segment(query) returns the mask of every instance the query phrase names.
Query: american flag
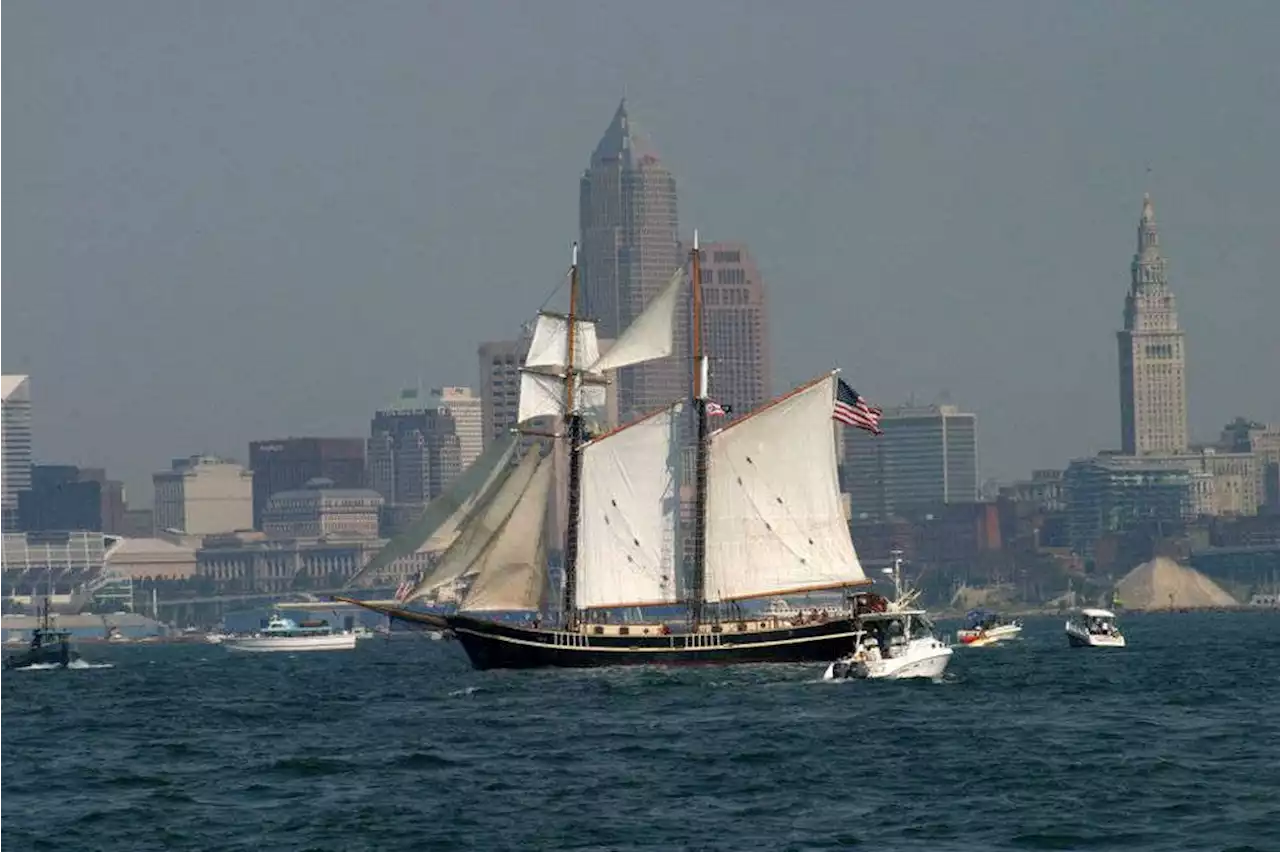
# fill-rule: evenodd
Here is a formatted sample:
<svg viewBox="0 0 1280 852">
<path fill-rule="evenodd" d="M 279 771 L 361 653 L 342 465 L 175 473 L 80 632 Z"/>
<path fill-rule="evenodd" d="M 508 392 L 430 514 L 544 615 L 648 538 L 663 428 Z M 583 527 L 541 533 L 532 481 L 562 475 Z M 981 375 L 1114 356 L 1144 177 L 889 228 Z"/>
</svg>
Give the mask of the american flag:
<svg viewBox="0 0 1280 852">
<path fill-rule="evenodd" d="M 863 398 L 842 379 L 838 379 L 836 400 L 832 417 L 843 424 L 859 428 L 877 435 L 884 434 L 878 425 L 883 412 L 880 408 L 868 406 Z"/>
<path fill-rule="evenodd" d="M 731 406 L 724 406 L 712 400 L 707 400 L 705 404 L 706 413 L 708 417 L 725 416 L 732 411 Z"/>
<path fill-rule="evenodd" d="M 395 599 L 402 602 L 412 590 L 415 584 L 411 581 L 406 579 L 400 583 L 395 592 Z"/>
</svg>

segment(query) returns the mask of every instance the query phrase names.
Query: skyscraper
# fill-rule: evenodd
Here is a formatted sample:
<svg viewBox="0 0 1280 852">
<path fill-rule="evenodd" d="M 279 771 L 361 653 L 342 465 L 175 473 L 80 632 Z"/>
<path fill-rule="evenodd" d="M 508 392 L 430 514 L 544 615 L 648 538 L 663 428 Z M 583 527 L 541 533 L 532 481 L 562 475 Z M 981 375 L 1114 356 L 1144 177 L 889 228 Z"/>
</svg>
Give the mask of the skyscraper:
<svg viewBox="0 0 1280 852">
<path fill-rule="evenodd" d="M 1130 289 L 1125 302 L 1124 327 L 1118 334 L 1122 451 L 1127 455 L 1186 452 L 1188 443 L 1184 332 L 1179 328 L 1175 299 L 1168 286 L 1165 260 L 1161 254 L 1153 206 L 1148 194 L 1144 199 L 1138 230 L 1137 250 L 1132 261 Z"/>
<path fill-rule="evenodd" d="M 976 416 L 950 405 L 885 409 L 881 422 L 884 434 L 876 437 L 856 428 L 843 427 L 845 460 L 842 472 L 842 491 L 850 495 L 852 517 L 884 520 L 907 511 L 943 504 L 972 503 L 978 500 L 978 476 Z"/>
<path fill-rule="evenodd" d="M 29 376 L 23 375 L 4 375 L 2 389 L 2 428 L 3 456 L 2 465 L 3 527 L 6 531 L 17 529 L 18 494 L 31 487 L 32 445 L 32 426 Z"/>
<path fill-rule="evenodd" d="M 731 406 L 730 419 L 740 416 L 768 401 L 771 391 L 771 380 L 766 297 L 762 276 L 745 244 L 733 242 L 712 242 L 700 247 L 703 308 L 702 341 L 710 359 L 711 378 L 710 394 L 719 404 Z"/>
<path fill-rule="evenodd" d="M 153 474 L 156 528 L 160 530 L 175 530 L 191 535 L 210 535 L 252 529 L 252 472 L 233 461 L 202 454 L 173 460 L 170 470 Z"/>
<path fill-rule="evenodd" d="M 592 156 L 580 183 L 582 313 L 599 321 L 599 337 L 615 340 L 684 263 L 679 251 L 676 182 L 649 141 L 631 124 L 624 98 Z M 654 409 L 688 395 L 688 312 L 679 311 L 675 356 L 619 371 L 619 409 L 623 418 Z"/>
<path fill-rule="evenodd" d="M 530 337 L 526 334 L 515 340 L 485 342 L 480 344 L 478 352 L 481 401 L 482 434 L 485 447 L 500 439 L 516 426 L 519 400 L 520 370 L 526 356 Z"/>
<path fill-rule="evenodd" d="M 271 496 L 277 493 L 299 489 L 312 479 L 321 478 L 332 480 L 336 487 L 346 489 L 362 488 L 365 484 L 365 440 L 358 438 L 291 437 L 281 439 L 256 441 L 249 443 L 249 462 L 253 477 L 253 524 L 255 529 L 262 529 L 263 516 Z"/>
<path fill-rule="evenodd" d="M 467 469 L 482 452 L 485 444 L 485 423 L 483 415 L 483 401 L 468 387 L 445 387 L 433 389 L 431 393 L 438 407 L 447 409 L 452 416 L 459 441 L 460 465 L 462 470 Z"/>
<path fill-rule="evenodd" d="M 421 405 L 416 390 L 404 391 L 396 406 L 377 411 L 371 423 L 371 436 L 368 443 L 367 466 L 370 487 L 382 495 L 390 509 L 402 509 L 407 518 L 416 517 L 425 505 L 440 495 L 444 489 L 461 471 L 460 445 L 454 420 L 448 409 L 437 405 Z"/>
</svg>

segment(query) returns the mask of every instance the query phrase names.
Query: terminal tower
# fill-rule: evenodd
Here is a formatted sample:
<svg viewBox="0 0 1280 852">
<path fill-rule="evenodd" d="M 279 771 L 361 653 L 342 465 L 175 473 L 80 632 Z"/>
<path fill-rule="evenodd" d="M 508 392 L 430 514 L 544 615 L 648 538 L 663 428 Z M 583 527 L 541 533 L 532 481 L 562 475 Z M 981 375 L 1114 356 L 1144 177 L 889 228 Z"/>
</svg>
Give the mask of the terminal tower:
<svg viewBox="0 0 1280 852">
<path fill-rule="evenodd" d="M 1179 327 L 1175 298 L 1168 286 L 1165 258 L 1161 254 L 1153 204 L 1149 195 L 1144 198 L 1138 230 L 1137 247 L 1131 266 L 1131 284 L 1125 301 L 1124 326 L 1118 333 L 1122 452 L 1127 455 L 1176 454 L 1187 451 L 1188 439 L 1184 333 Z"/>
</svg>

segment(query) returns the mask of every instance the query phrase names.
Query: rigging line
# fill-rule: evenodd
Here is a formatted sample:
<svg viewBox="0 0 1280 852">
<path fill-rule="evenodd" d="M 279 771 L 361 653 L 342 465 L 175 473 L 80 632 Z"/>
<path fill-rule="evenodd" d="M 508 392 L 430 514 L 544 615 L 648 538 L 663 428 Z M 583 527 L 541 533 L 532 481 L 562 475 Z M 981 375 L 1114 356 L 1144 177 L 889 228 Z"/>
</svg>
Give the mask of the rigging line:
<svg viewBox="0 0 1280 852">
<path fill-rule="evenodd" d="M 569 281 L 572 275 L 572 268 L 565 274 L 560 282 L 555 285 L 547 295 L 539 306 L 538 310 L 539 312 L 546 308 L 549 303 L 564 286 L 567 281 Z"/>
</svg>

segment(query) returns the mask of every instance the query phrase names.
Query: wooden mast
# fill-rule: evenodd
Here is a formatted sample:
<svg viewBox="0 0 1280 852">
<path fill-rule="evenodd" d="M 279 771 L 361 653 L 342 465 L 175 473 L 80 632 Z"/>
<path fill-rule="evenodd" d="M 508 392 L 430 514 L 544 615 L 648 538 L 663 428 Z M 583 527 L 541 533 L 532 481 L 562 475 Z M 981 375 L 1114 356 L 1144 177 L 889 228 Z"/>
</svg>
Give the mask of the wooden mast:
<svg viewBox="0 0 1280 852">
<path fill-rule="evenodd" d="M 707 387 L 709 375 L 702 345 L 702 293 L 700 273 L 700 253 L 696 229 L 690 259 L 690 283 L 692 298 L 692 312 L 691 335 L 693 370 L 693 404 L 696 421 L 695 508 L 693 523 L 693 562 L 690 580 L 691 593 L 689 603 L 691 621 L 695 629 L 703 618 L 705 594 L 705 561 L 706 549 L 705 528 L 707 493 L 708 447 Z"/>
<path fill-rule="evenodd" d="M 568 316 L 565 388 L 565 406 L 566 430 L 569 441 L 568 512 L 564 550 L 564 577 L 561 621 L 563 629 L 574 629 L 578 622 L 576 604 L 576 570 L 578 554 L 579 498 L 581 478 L 581 448 L 583 435 L 582 418 L 576 407 L 574 397 L 575 384 L 576 304 L 579 284 L 578 245 L 575 241 L 572 251 Z"/>
</svg>

